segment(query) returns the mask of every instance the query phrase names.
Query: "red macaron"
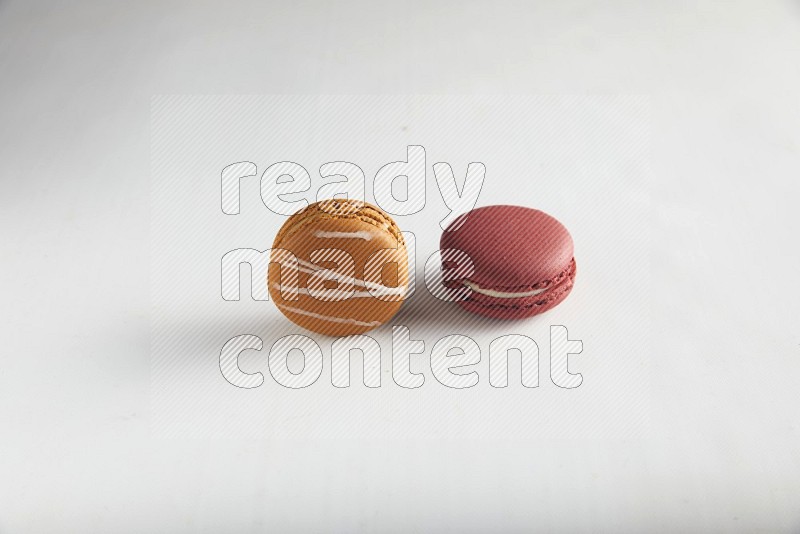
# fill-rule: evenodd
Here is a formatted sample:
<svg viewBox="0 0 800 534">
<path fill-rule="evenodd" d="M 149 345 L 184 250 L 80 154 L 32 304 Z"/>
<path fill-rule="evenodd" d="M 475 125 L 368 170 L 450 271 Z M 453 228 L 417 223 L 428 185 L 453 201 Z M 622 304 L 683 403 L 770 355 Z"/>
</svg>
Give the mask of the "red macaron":
<svg viewBox="0 0 800 534">
<path fill-rule="evenodd" d="M 469 287 L 469 297 L 458 302 L 466 310 L 493 318 L 514 319 L 529 317 L 549 310 L 564 300 L 573 288 L 576 271 L 573 241 L 568 231 L 558 220 L 541 211 L 519 206 L 497 205 L 475 209 L 457 218 L 442 235 L 440 243 L 443 254 L 446 249 L 455 249 L 468 256 L 474 268 L 469 275 L 451 280 L 446 284 L 452 288 Z"/>
</svg>

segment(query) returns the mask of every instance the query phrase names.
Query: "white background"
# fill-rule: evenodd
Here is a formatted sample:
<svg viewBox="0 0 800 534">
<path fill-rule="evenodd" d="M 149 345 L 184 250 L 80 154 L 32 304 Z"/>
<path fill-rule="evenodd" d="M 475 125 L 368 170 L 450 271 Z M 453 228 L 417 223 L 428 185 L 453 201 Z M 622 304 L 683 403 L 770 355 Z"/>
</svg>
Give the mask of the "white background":
<svg viewBox="0 0 800 534">
<path fill-rule="evenodd" d="M 648 358 L 651 326 L 649 107 L 646 97 L 514 96 L 301 96 L 253 97 L 156 96 L 153 101 L 151 230 L 152 420 L 156 437 L 254 437 L 268 439 L 347 439 L 353 452 L 374 446 L 371 440 L 508 439 L 521 451 L 543 440 L 557 438 L 614 439 L 646 436 L 652 359 Z M 421 176 L 415 173 L 411 190 L 425 189 L 424 208 L 414 213 L 395 211 L 394 219 L 408 236 L 416 273 L 415 290 L 389 324 L 368 334 L 382 346 L 381 391 L 364 388 L 361 354 L 352 358 L 350 390 L 338 391 L 331 383 L 331 338 L 304 331 L 286 319 L 272 303 L 251 300 L 251 285 L 264 288 L 264 267 L 241 267 L 239 301 L 221 298 L 221 260 L 230 250 L 267 249 L 288 217 L 269 211 L 261 197 L 260 178 L 270 164 L 290 157 L 313 175 L 309 191 L 284 197 L 314 201 L 323 182 L 318 170 L 326 161 L 344 160 L 357 163 L 366 175 L 366 197 L 372 203 L 378 169 L 396 159 L 406 160 L 409 143 L 425 147 L 425 186 L 414 185 Z M 476 206 L 514 203 L 538 208 L 559 218 L 574 236 L 580 283 L 558 310 L 524 321 L 494 321 L 466 313 L 457 305 L 433 298 L 422 272 L 427 260 L 439 249 L 442 222 L 449 213 L 431 167 L 442 160 L 450 164 L 458 183 L 463 183 L 468 162 L 482 162 L 486 171 Z M 325 373 L 305 391 L 285 390 L 271 377 L 266 361 L 271 348 L 282 335 L 310 335 L 323 351 Z M 481 351 L 480 363 L 468 370 L 478 373 L 479 383 L 471 390 L 447 389 L 433 377 L 430 355 L 437 342 L 452 334 L 470 337 Z M 489 344 L 507 335 L 526 335 L 539 345 L 539 389 L 531 390 L 521 386 L 519 354 L 509 358 L 509 389 L 495 390 L 489 384 Z M 239 335 L 259 335 L 264 349 L 242 354 L 238 364 L 247 373 L 263 372 L 269 378 L 263 387 L 249 392 L 235 388 L 221 376 L 220 351 L 227 341 Z M 585 343 L 585 353 L 571 357 L 570 371 L 586 375 L 586 384 L 573 390 L 560 389 L 550 377 L 550 325 L 566 326 L 571 337 Z M 403 390 L 393 372 L 392 326 L 409 328 L 411 338 L 424 342 L 424 353 L 411 357 L 410 371 L 428 376 L 418 391 Z M 221 169 L 244 158 L 256 163 L 256 175 L 239 180 L 240 213 L 232 215 L 221 212 Z M 295 351 L 288 360 L 296 372 L 304 368 L 301 354 Z M 526 350 L 526 362 L 537 357 Z"/>
<path fill-rule="evenodd" d="M 0 532 L 273 531 L 485 531 L 490 530 L 613 531 L 797 531 L 800 526 L 800 428 L 796 398 L 800 356 L 796 201 L 800 195 L 800 6 L 796 2 L 652 3 L 601 2 L 356 4 L 333 5 L 304 2 L 239 4 L 0 2 L 0 203 L 4 350 L 0 378 Z M 651 96 L 651 347 L 641 354 L 651 367 L 649 431 L 627 438 L 544 438 L 521 444 L 508 439 L 377 439 L 355 448 L 348 439 L 169 439 L 153 435 L 150 382 L 150 95 L 168 93 L 215 94 L 422 93 L 445 94 L 642 94 Z"/>
</svg>

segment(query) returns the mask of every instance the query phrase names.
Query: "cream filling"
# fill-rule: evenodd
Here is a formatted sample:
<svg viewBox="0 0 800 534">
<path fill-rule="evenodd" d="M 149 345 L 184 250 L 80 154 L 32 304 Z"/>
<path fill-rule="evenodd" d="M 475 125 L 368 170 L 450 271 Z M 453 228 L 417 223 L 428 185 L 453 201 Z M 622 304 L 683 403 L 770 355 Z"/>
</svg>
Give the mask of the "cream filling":
<svg viewBox="0 0 800 534">
<path fill-rule="evenodd" d="M 329 238 L 361 239 L 368 241 L 372 240 L 372 234 L 368 231 L 343 232 L 337 231 L 326 231 L 318 230 L 313 233 L 315 237 L 324 239 Z"/>
<path fill-rule="evenodd" d="M 375 293 L 383 295 L 393 295 L 404 296 L 406 292 L 406 287 L 402 286 L 394 287 L 390 287 L 372 282 L 352 277 L 346 275 L 314 264 L 298 258 L 299 266 L 299 271 L 308 274 L 317 274 L 321 272 L 325 272 L 324 277 L 333 280 L 344 283 L 352 283 L 353 285 L 363 287 L 374 291 Z M 293 289 L 287 288 L 291 291 Z"/>
<path fill-rule="evenodd" d="M 291 285 L 282 285 L 274 282 L 273 287 L 281 293 L 291 293 L 296 292 L 301 295 L 310 296 L 322 301 L 345 301 L 354 298 L 372 298 L 393 296 L 402 297 L 405 293 L 404 288 L 393 288 L 387 287 L 382 290 L 371 289 L 366 291 L 353 290 L 349 292 L 335 288 L 331 289 L 327 288 L 319 288 L 320 296 L 312 295 L 307 288 L 298 287 Z M 404 290 L 398 293 L 397 289 Z"/>
<path fill-rule="evenodd" d="M 476 283 L 465 280 L 463 283 L 476 293 L 495 298 L 508 299 L 529 297 L 538 295 L 548 290 L 549 288 L 544 288 L 523 292 L 509 292 L 497 291 L 480 287 Z"/>
</svg>

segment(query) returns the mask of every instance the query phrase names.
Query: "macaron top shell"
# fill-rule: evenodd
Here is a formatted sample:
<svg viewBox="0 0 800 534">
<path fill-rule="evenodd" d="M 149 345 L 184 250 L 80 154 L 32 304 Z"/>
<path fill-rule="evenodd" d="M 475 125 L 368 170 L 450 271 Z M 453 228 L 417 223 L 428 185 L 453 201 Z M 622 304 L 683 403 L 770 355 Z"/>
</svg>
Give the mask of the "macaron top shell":
<svg viewBox="0 0 800 534">
<path fill-rule="evenodd" d="M 277 248 L 286 238 L 308 225 L 323 223 L 323 226 L 343 222 L 346 226 L 360 223 L 364 223 L 384 231 L 384 232 L 372 232 L 372 236 L 380 237 L 385 233 L 387 238 L 394 241 L 385 241 L 387 246 L 404 245 L 404 239 L 398 226 L 387 214 L 375 206 L 360 201 L 344 199 L 328 199 L 310 205 L 290 217 L 282 227 L 274 239 L 273 248 Z"/>
<path fill-rule="evenodd" d="M 476 209 L 457 218 L 443 234 L 440 241 L 441 249 L 456 249 L 468 254 L 474 266 L 474 273 L 467 277 L 468 281 L 486 289 L 514 292 L 534 290 L 560 281 L 568 272 L 573 262 L 574 251 L 572 238 L 566 228 L 557 220 L 544 212 L 526 207 L 506 205 L 495 205 Z"/>
</svg>

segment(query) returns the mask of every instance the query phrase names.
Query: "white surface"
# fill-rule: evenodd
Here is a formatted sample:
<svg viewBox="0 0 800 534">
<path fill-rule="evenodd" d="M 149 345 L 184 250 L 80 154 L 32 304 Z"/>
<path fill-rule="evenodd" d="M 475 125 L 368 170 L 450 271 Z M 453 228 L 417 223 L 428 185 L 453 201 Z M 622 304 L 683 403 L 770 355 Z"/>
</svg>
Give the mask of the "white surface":
<svg viewBox="0 0 800 534">
<path fill-rule="evenodd" d="M 800 433 L 797 392 L 800 352 L 796 199 L 800 193 L 800 6 L 795 2 L 645 3 L 422 3 L 403 6 L 246 3 L 241 5 L 0 2 L 0 160 L 3 189 L 0 197 L 4 356 L 0 373 L 0 532 L 290 531 L 601 530 L 628 531 L 796 531 L 800 526 Z M 503 439 L 378 440 L 356 448 L 348 440 L 170 440 L 151 436 L 149 288 L 150 95 L 167 93 L 217 94 L 300 93 L 613 93 L 650 95 L 652 104 L 651 267 L 651 349 L 640 356 L 652 362 L 649 435 L 632 439 L 542 439 L 523 448 Z"/>
<path fill-rule="evenodd" d="M 649 105 L 642 97 L 508 96 L 324 96 L 210 97 L 157 97 L 153 99 L 151 233 L 152 429 L 155 436 L 287 439 L 348 439 L 353 452 L 372 446 L 367 440 L 507 439 L 521 452 L 548 439 L 645 438 L 650 414 L 649 383 L 652 361 L 640 355 L 650 351 Z M 426 193 L 418 211 L 392 208 L 416 264 L 415 290 L 389 324 L 368 334 L 380 344 L 383 363 L 381 391 L 358 387 L 338 392 L 332 385 L 332 364 L 325 362 L 323 375 L 304 391 L 284 390 L 267 359 L 272 347 L 284 335 L 304 335 L 316 340 L 324 359 L 329 361 L 333 339 L 305 331 L 289 322 L 272 303 L 251 300 L 266 279 L 265 264 L 252 259 L 253 267 L 219 269 L 230 251 L 267 249 L 287 218 L 266 208 L 259 182 L 269 165 L 288 157 L 311 174 L 309 192 L 287 195 L 285 200 L 316 199 L 323 181 L 317 171 L 326 161 L 343 160 L 356 162 L 366 175 L 368 201 L 381 186 L 377 171 L 394 160 L 406 158 L 408 144 L 425 146 L 425 171 L 411 172 L 413 197 Z M 573 234 L 580 276 L 573 294 L 554 311 L 526 321 L 509 322 L 478 318 L 432 296 L 436 289 L 422 269 L 439 248 L 440 224 L 449 213 L 431 167 L 445 160 L 463 183 L 468 163 L 480 161 L 486 168 L 482 186 L 463 186 L 478 193 L 477 206 L 511 203 L 536 207 L 559 218 Z M 524 335 L 538 343 L 539 388 L 522 388 L 518 354 L 508 360 L 509 389 L 499 391 L 490 386 L 490 346 L 508 335 Z M 432 348 L 447 346 L 449 335 L 463 335 L 481 361 L 469 369 L 479 380 L 473 389 L 460 391 L 442 386 L 433 375 Z M 237 362 L 245 372 L 266 374 L 266 383 L 257 390 L 243 392 L 221 378 L 220 350 L 238 335 L 258 335 L 263 349 L 242 354 Z M 559 388 L 575 378 L 559 375 L 560 359 L 551 365 L 550 325 L 567 326 L 570 339 L 584 341 L 587 350 L 571 358 L 570 371 L 583 374 L 587 384 L 570 390 Z M 234 216 L 220 212 L 220 171 L 243 158 L 258 166 L 239 181 L 240 212 Z M 410 338 L 424 343 L 423 354 L 410 356 L 410 366 L 394 354 L 392 327 L 407 327 Z M 423 375 L 418 391 L 397 386 L 405 381 L 392 370 L 394 362 Z M 350 383 L 362 385 L 361 354 L 353 358 Z M 233 286 L 240 271 L 239 288 L 223 301 L 220 285 Z M 531 349 L 525 351 L 526 362 L 536 359 Z M 295 352 L 298 370 L 304 366 Z"/>
</svg>

